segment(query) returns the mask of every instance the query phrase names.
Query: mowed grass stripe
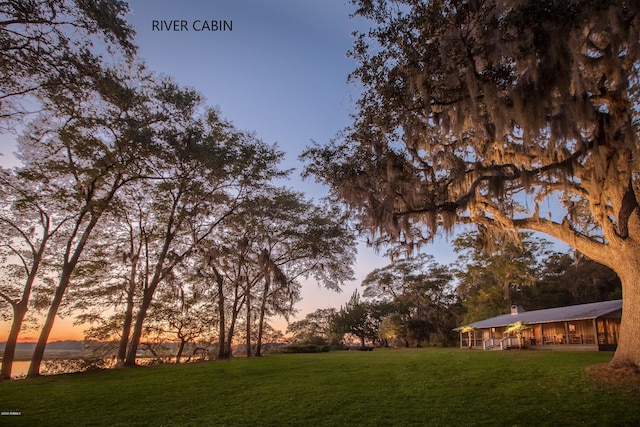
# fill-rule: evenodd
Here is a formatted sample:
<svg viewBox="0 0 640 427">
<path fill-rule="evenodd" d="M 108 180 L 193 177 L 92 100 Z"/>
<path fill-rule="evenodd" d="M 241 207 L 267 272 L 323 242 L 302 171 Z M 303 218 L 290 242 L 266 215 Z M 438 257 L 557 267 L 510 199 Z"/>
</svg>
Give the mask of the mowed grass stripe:
<svg viewBox="0 0 640 427">
<path fill-rule="evenodd" d="M 404 349 L 291 355 L 271 355 L 256 359 L 237 358 L 227 361 L 122 369 L 0 383 L 0 411 L 18 410 L 23 414 L 18 417 L 0 417 L 0 425 L 94 426 L 167 425 L 243 425 L 266 426 L 295 425 L 339 426 L 346 425 L 380 426 L 469 425 L 640 425 L 640 403 L 631 390 L 602 384 L 588 377 L 584 368 L 592 364 L 608 362 L 611 353 L 582 353 L 531 351 L 487 352 L 455 349 Z"/>
</svg>

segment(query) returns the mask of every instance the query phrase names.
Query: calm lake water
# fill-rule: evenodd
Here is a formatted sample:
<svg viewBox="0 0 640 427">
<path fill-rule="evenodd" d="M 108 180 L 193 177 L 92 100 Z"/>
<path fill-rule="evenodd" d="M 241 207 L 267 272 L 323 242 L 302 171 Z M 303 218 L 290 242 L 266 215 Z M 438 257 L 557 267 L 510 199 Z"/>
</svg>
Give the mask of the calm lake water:
<svg viewBox="0 0 640 427">
<path fill-rule="evenodd" d="M 12 367 L 12 377 L 18 377 L 26 375 L 30 364 L 30 360 L 33 353 L 33 349 L 22 349 L 20 348 L 16 350 L 15 355 L 16 360 L 14 360 Z M 61 360 L 76 359 L 82 357 L 84 353 L 80 350 L 55 350 L 47 349 L 45 351 L 43 365 L 48 361 L 57 360 Z"/>
<path fill-rule="evenodd" d="M 14 361 L 12 368 L 12 378 L 23 378 L 27 373 L 30 365 L 30 361 Z M 43 368 L 48 361 L 43 361 L 41 368 L 41 373 Z"/>
<path fill-rule="evenodd" d="M 79 360 L 84 358 L 95 359 L 92 355 L 87 356 L 84 350 L 70 350 L 46 349 L 41 367 L 41 373 L 45 375 L 58 374 L 68 372 L 76 372 L 85 370 L 86 366 L 83 361 Z M 28 371 L 30 364 L 30 360 L 33 353 L 33 349 L 16 349 L 16 359 L 13 363 L 12 370 L 12 377 L 20 378 L 24 378 Z M 145 365 L 153 363 L 157 363 L 157 359 L 146 355 L 140 354 L 136 361 L 140 365 Z M 115 359 L 104 360 L 99 366 L 109 368 L 116 366 Z M 184 362 L 203 360 L 198 356 L 193 355 L 190 357 L 182 357 L 180 362 Z M 165 363 L 174 363 L 176 358 L 167 355 L 163 359 Z M 0 361 L 1 359 L 1 350 L 0 352 Z"/>
<path fill-rule="evenodd" d="M 27 374 L 30 363 L 30 361 L 14 361 L 12 367 L 12 377 L 18 377 L 26 375 Z"/>
</svg>

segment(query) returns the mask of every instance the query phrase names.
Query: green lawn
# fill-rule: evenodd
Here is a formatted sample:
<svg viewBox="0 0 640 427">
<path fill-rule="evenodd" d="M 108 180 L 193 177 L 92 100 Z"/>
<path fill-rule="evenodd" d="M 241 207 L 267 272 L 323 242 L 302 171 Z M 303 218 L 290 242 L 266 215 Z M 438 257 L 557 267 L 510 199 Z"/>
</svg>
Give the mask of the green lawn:
<svg viewBox="0 0 640 427">
<path fill-rule="evenodd" d="M 20 411 L 21 416 L 0 416 L 0 425 L 52 426 L 209 425 L 295 426 L 480 425 L 510 426 L 515 425 L 640 425 L 640 400 L 630 390 L 597 382 L 585 375 L 585 366 L 609 361 L 611 353 L 583 353 L 532 351 L 485 352 L 454 349 L 407 349 L 366 352 L 335 352 L 319 354 L 272 355 L 257 359 L 239 358 L 227 361 L 115 370 L 0 383 L 0 411 Z"/>
</svg>

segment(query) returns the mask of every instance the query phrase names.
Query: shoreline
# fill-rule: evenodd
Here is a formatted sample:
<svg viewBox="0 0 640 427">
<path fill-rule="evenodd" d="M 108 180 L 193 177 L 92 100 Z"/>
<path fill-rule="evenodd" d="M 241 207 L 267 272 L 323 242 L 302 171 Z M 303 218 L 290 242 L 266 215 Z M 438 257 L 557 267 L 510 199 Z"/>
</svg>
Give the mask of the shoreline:
<svg viewBox="0 0 640 427">
<path fill-rule="evenodd" d="M 77 359 L 86 356 L 86 353 L 82 350 L 45 350 L 44 354 L 43 361 L 55 360 L 68 359 Z M 33 354 L 33 349 L 17 349 L 14 356 L 14 362 L 30 362 Z M 4 360 L 3 359 L 3 353 L 4 352 L 0 351 L 0 361 Z"/>
</svg>

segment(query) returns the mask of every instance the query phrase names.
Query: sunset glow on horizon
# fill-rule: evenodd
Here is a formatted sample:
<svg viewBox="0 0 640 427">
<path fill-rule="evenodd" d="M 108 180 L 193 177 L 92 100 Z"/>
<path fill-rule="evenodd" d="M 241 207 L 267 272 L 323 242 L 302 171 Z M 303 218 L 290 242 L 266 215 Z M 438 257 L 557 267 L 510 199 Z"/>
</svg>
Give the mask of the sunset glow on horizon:
<svg viewBox="0 0 640 427">
<path fill-rule="evenodd" d="M 84 331 L 86 327 L 85 325 L 74 325 L 74 317 L 68 317 L 62 318 L 58 317 L 55 322 L 51 333 L 48 342 L 75 340 L 84 340 Z M 18 341 L 20 343 L 33 343 L 37 342 L 39 331 L 39 329 L 30 328 L 20 334 Z M 10 322 L 2 321 L 0 324 L 0 342 L 5 342 L 8 336 L 10 327 Z"/>
</svg>

